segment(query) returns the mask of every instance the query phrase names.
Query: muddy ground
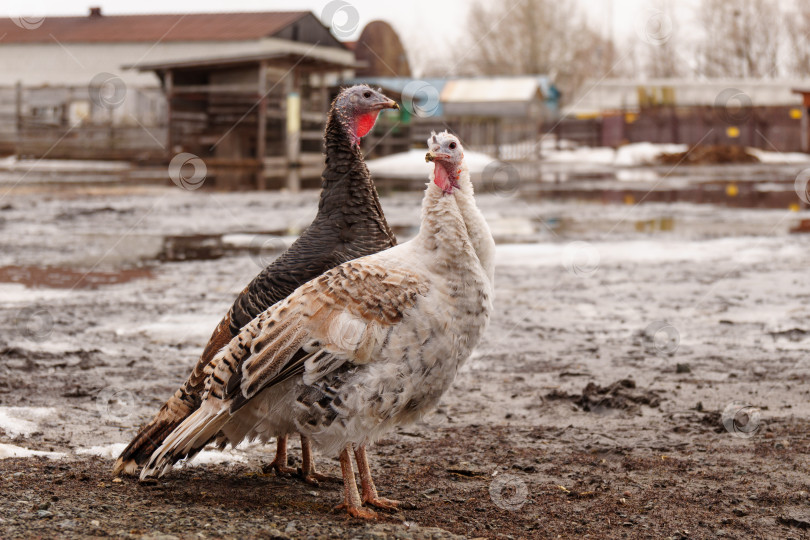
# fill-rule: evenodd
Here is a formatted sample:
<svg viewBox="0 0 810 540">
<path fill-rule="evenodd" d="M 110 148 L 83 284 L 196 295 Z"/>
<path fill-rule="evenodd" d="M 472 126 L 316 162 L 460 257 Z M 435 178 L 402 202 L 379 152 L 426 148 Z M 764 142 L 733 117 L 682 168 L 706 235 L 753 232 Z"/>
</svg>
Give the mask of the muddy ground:
<svg viewBox="0 0 810 540">
<path fill-rule="evenodd" d="M 380 538 L 510 537 L 515 538 L 810 538 L 809 410 L 810 281 L 806 276 L 810 236 L 789 233 L 808 213 L 679 204 L 630 206 L 538 201 L 506 193 L 478 197 L 499 243 L 495 314 L 484 340 L 435 414 L 391 434 L 371 449 L 372 468 L 381 494 L 405 502 L 402 511 L 381 513 L 375 524 L 351 519 L 333 508 L 342 498 L 338 484 L 311 485 L 262 473 L 274 449 L 253 444 L 222 454 L 212 452 L 149 486 L 110 477 L 111 458 L 181 381 L 236 293 L 312 219 L 318 194 L 188 192 L 165 188 L 17 188 L 0 200 L 0 451 L 10 455 L 22 449 L 55 453 L 50 456 L 0 459 L 3 482 L 0 527 L 2 538 L 41 536 Z M 382 205 L 401 238 L 409 237 L 418 221 L 419 193 L 384 196 Z M 320 468 L 332 474 L 340 472 L 336 460 L 321 456 Z"/>
</svg>

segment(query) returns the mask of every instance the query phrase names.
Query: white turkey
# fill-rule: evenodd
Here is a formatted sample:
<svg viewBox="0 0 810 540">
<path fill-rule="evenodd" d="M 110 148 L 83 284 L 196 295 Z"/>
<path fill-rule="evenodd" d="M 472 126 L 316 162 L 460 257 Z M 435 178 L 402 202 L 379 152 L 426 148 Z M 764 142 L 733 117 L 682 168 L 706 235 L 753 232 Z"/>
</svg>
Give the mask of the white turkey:
<svg viewBox="0 0 810 540">
<path fill-rule="evenodd" d="M 249 434 L 299 431 L 328 455 L 339 455 L 344 483 L 344 507 L 352 516 L 370 518 L 376 514 L 362 503 L 387 509 L 398 503 L 378 496 L 365 460 L 365 446 L 397 426 L 412 422 L 435 407 L 484 333 L 492 309 L 494 240 L 475 200 L 461 145 L 456 137 L 446 132 L 430 136 L 427 159 L 435 164 L 423 201 L 420 233 L 410 242 L 343 264 L 310 281 L 254 319 L 209 363 L 202 405 L 167 436 L 142 471 L 141 479 L 165 473 L 176 461 L 193 455 L 219 434 L 234 446 Z M 354 452 L 360 471 L 362 497 L 356 486 L 350 453 Z"/>
</svg>

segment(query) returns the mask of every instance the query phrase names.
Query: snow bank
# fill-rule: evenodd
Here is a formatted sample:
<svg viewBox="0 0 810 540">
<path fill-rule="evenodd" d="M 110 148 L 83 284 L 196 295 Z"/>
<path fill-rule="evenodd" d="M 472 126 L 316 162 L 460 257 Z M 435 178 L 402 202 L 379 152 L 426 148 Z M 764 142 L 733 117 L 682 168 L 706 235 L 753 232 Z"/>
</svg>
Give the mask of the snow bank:
<svg viewBox="0 0 810 540">
<path fill-rule="evenodd" d="M 57 459 L 65 457 L 65 454 L 58 452 L 37 451 L 9 444 L 4 444 L 0 443 L 0 459 L 11 458 L 24 458 L 38 456 L 47 457 L 51 459 Z"/>
<path fill-rule="evenodd" d="M 203 450 L 195 456 L 189 461 L 181 462 L 181 466 L 190 467 L 207 464 L 242 463 L 247 461 L 244 455 L 244 450 L 261 443 L 251 443 L 243 442 L 235 448 L 230 448 L 224 451 L 214 450 Z M 117 458 L 127 445 L 126 443 L 114 443 L 106 445 L 93 446 L 86 448 L 80 448 L 75 450 L 75 454 L 80 455 L 90 455 L 112 460 Z"/>
<path fill-rule="evenodd" d="M 49 160 L 45 159 L 37 160 L 27 159 L 19 160 L 14 156 L 10 156 L 5 158 L 0 159 L 0 170 L 10 171 L 37 172 L 82 172 L 86 171 L 97 172 L 125 171 L 131 168 L 131 163 L 123 161 L 103 161 L 81 160 Z"/>
<path fill-rule="evenodd" d="M 810 154 L 798 152 L 778 152 L 766 151 L 755 148 L 748 148 L 747 151 L 758 158 L 763 163 L 775 163 L 779 164 L 802 163 L 806 163 L 810 162 Z"/>
<path fill-rule="evenodd" d="M 187 314 L 167 315 L 154 322 L 150 322 L 130 327 L 119 327 L 115 328 L 116 335 L 122 336 L 137 335 L 146 335 L 152 343 L 165 344 L 179 344 L 197 346 L 206 341 L 210 336 L 211 329 L 217 325 L 222 315 L 218 313 L 204 314 L 189 313 Z"/>
<path fill-rule="evenodd" d="M 401 179 L 424 178 L 426 182 L 435 165 L 425 161 L 426 150 L 412 149 L 412 150 L 372 160 L 365 162 L 373 177 Z M 480 175 L 487 166 L 499 161 L 486 154 L 465 150 L 465 160 L 472 176 Z"/>
<path fill-rule="evenodd" d="M 777 245 L 758 237 L 742 237 L 716 239 L 703 241 L 663 240 L 644 240 L 605 242 L 540 243 L 536 244 L 504 244 L 496 246 L 496 264 L 500 266 L 526 266 L 531 267 L 564 266 L 566 260 L 587 261 L 586 266 L 594 268 L 606 264 L 634 263 L 643 264 L 658 264 L 672 262 L 688 262 L 703 263 L 715 260 L 731 261 L 741 264 L 753 264 L 778 259 L 801 259 L 804 255 L 803 247 L 790 245 Z"/>
<path fill-rule="evenodd" d="M 544 161 L 552 163 L 576 163 L 592 165 L 611 165 L 617 167 L 631 167 L 655 164 L 655 158 L 662 153 L 669 153 L 684 152 L 688 150 L 688 146 L 684 144 L 657 144 L 645 142 L 624 145 L 616 149 L 605 147 L 585 147 L 557 150 L 553 148 L 544 149 L 543 157 Z M 747 148 L 748 152 L 759 158 L 762 163 L 775 164 L 810 163 L 810 154 L 766 151 L 754 148 Z"/>
<path fill-rule="evenodd" d="M 57 412 L 55 408 L 47 407 L 0 407 L 0 428 L 8 435 L 13 437 L 19 435 L 28 436 L 37 431 L 38 427 L 38 421 L 47 418 L 56 416 Z"/>
<path fill-rule="evenodd" d="M 94 446 L 87 448 L 81 448 L 74 451 L 78 455 L 91 455 L 109 459 L 116 459 L 126 447 L 127 443 L 114 443 L 108 445 Z"/>
<path fill-rule="evenodd" d="M 244 463 L 247 459 L 243 456 L 236 453 L 232 450 L 216 451 L 218 450 L 203 450 L 197 454 L 194 458 L 189 461 L 183 463 L 184 466 L 189 467 L 212 464 L 239 463 Z"/>
<path fill-rule="evenodd" d="M 651 165 L 655 163 L 657 156 L 663 153 L 671 153 L 684 152 L 688 150 L 688 146 L 684 144 L 656 144 L 643 142 L 625 145 L 618 148 L 613 163 L 616 166 L 628 166 Z"/>
</svg>

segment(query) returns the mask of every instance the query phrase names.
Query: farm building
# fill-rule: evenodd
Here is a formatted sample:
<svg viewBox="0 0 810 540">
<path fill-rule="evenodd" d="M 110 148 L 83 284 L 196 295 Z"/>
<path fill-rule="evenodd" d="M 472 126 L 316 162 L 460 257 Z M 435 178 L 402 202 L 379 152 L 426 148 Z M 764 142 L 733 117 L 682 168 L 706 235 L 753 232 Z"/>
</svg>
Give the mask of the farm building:
<svg viewBox="0 0 810 540">
<path fill-rule="evenodd" d="M 586 82 L 580 96 L 574 98 L 563 110 L 565 120 L 554 129 L 560 137 L 578 139 L 594 145 L 615 146 L 628 142 L 641 142 L 742 145 L 782 151 L 801 151 L 802 98 L 791 90 L 799 86 L 810 86 L 807 81 L 732 79 L 694 80 L 668 79 L 636 80 L 606 80 Z"/>
<path fill-rule="evenodd" d="M 450 128 L 462 138 L 467 148 L 489 153 L 496 157 L 511 158 L 500 155 L 504 144 L 515 150 L 517 144 L 524 143 L 532 148 L 544 122 L 557 118 L 560 94 L 549 77 L 545 76 L 500 77 L 446 78 L 427 78 L 419 80 L 408 77 L 357 77 L 358 81 L 381 87 L 384 91 L 401 96 L 404 108 L 410 115 L 402 120 L 410 126 L 412 142 L 421 144 L 437 123 Z"/>
<path fill-rule="evenodd" d="M 0 75 L 0 152 L 30 157 L 120 159 L 142 162 L 164 162 L 179 152 L 190 152 L 204 159 L 216 184 L 230 187 L 270 185 L 281 177 L 294 189 L 302 177 L 318 179 L 322 165 L 322 130 L 330 101 L 342 81 L 353 77 L 358 67 L 374 74 L 379 66 L 356 60 L 355 52 L 333 36 L 313 13 L 305 11 L 287 12 L 109 16 L 93 7 L 87 17 L 47 17 L 36 20 L 0 19 L 0 60 L 5 68 Z M 354 47 L 365 52 L 370 47 L 403 70 L 409 70 L 400 40 L 388 24 L 377 21 L 369 24 Z"/>
</svg>

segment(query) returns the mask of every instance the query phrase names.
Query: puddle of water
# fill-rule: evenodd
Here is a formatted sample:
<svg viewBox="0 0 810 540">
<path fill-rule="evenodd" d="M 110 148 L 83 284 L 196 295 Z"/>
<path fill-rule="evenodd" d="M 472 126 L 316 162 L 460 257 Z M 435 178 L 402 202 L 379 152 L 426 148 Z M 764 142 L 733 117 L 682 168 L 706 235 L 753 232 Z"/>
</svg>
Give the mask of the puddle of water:
<svg viewBox="0 0 810 540">
<path fill-rule="evenodd" d="M 95 271 L 87 272 L 77 269 L 61 267 L 11 266 L 0 267 L 0 282 L 22 284 L 28 287 L 40 287 L 78 289 L 93 289 L 103 286 L 124 283 L 138 279 L 150 279 L 154 277 L 150 268 L 130 268 L 104 272 Z"/>
<path fill-rule="evenodd" d="M 640 167 L 636 168 L 603 170 L 587 167 L 581 170 L 569 164 L 561 167 L 546 167 L 521 174 L 518 189 L 521 195 L 539 199 L 552 200 L 577 199 L 619 204 L 634 204 L 641 201 L 648 202 L 711 204 L 742 208 L 801 208 L 805 206 L 796 194 L 794 185 L 797 171 L 802 167 L 796 165 L 718 166 L 704 166 L 684 168 Z"/>
<path fill-rule="evenodd" d="M 227 256 L 234 256 L 246 254 L 258 257 L 262 260 L 271 260 L 273 256 L 281 253 L 290 245 L 293 239 L 287 236 L 288 232 L 279 230 L 259 233 L 174 235 L 164 237 L 162 248 L 156 258 L 162 262 L 174 262 L 204 260 L 215 260 Z"/>
</svg>

